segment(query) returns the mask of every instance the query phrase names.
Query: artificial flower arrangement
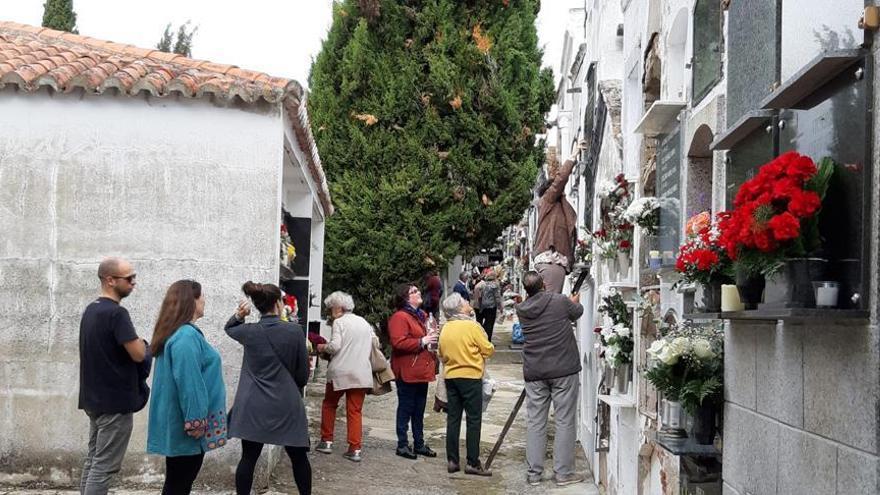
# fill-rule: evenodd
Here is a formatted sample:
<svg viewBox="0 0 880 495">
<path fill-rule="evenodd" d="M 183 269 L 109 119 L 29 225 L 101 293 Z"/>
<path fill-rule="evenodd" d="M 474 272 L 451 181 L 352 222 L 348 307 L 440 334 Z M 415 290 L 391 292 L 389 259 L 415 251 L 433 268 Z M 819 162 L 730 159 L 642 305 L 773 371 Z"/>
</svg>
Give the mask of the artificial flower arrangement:
<svg viewBox="0 0 880 495">
<path fill-rule="evenodd" d="M 647 349 L 648 363 L 645 375 L 648 381 L 669 400 L 679 402 L 686 411 L 693 415 L 701 405 L 720 405 L 723 401 L 723 329 L 720 324 L 696 324 L 688 322 L 670 327 L 667 333 L 657 340 Z"/>
<path fill-rule="evenodd" d="M 284 293 L 282 299 L 284 306 L 283 311 L 281 317 L 282 320 L 287 321 L 297 322 L 298 318 L 298 304 L 297 299 L 294 295 L 290 294 Z"/>
<path fill-rule="evenodd" d="M 633 238 L 634 224 L 625 218 L 625 213 L 630 204 L 631 196 L 629 190 L 631 186 L 623 174 L 618 174 L 612 182 L 606 182 L 599 187 L 599 196 L 601 201 L 602 221 L 602 227 L 593 232 L 593 238 L 597 243 L 601 257 L 605 259 L 614 259 L 620 251 L 628 254 L 633 248 Z"/>
<path fill-rule="evenodd" d="M 585 237 L 576 241 L 574 256 L 574 261 L 576 264 L 591 265 L 593 258 L 593 248 L 592 244 L 593 236 L 587 228 L 582 227 L 586 234 Z"/>
<path fill-rule="evenodd" d="M 697 283 L 705 285 L 730 281 L 732 274 L 732 263 L 727 252 L 720 242 L 721 233 L 718 227 L 719 222 L 730 214 L 722 213 L 716 215 L 716 221 L 712 224 L 711 215 L 707 212 L 702 212 L 688 220 L 686 229 L 687 241 L 680 246 L 675 266 L 676 270 L 681 274 L 681 279 L 676 283 Z"/>
<path fill-rule="evenodd" d="M 597 311 L 606 315 L 611 321 L 611 325 L 598 327 L 594 330 L 599 336 L 598 348 L 600 358 L 604 358 L 613 369 L 631 363 L 634 344 L 632 332 L 632 315 L 623 298 L 622 294 L 617 290 L 612 288 L 601 295 L 601 303 Z"/>
<path fill-rule="evenodd" d="M 624 174 L 618 174 L 613 181 L 605 181 L 598 187 L 598 194 L 600 198 L 608 207 L 612 209 L 621 203 L 628 200 L 629 196 L 629 184 L 626 180 Z"/>
<path fill-rule="evenodd" d="M 660 203 L 656 197 L 645 197 L 633 201 L 625 210 L 623 214 L 623 219 L 630 224 L 634 224 L 640 226 L 646 235 L 656 235 L 659 227 Z"/>
<path fill-rule="evenodd" d="M 818 225 L 818 217 L 834 168 L 834 162 L 829 158 L 822 159 L 818 166 L 808 157 L 792 151 L 783 154 L 761 167 L 755 177 L 745 182 L 739 189 L 734 200 L 734 210 L 719 221 L 720 237 L 719 241 L 735 264 L 749 274 L 769 276 L 779 272 L 786 259 L 806 256 L 816 252 L 821 246 L 821 238 Z"/>
<path fill-rule="evenodd" d="M 592 233 L 592 238 L 599 251 L 599 256 L 603 259 L 613 259 L 617 253 L 617 242 L 607 230 L 601 227 Z"/>
<path fill-rule="evenodd" d="M 296 256 L 296 251 L 286 225 L 282 222 L 280 230 L 280 254 L 281 264 L 288 267 L 292 265 Z"/>
</svg>

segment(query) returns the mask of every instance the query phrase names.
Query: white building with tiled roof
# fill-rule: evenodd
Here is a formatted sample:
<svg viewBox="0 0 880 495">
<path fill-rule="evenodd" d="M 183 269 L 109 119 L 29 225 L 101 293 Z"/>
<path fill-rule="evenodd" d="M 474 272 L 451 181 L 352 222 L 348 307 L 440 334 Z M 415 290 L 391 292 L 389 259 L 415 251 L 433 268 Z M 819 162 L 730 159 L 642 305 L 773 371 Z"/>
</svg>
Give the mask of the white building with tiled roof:
<svg viewBox="0 0 880 495">
<path fill-rule="evenodd" d="M 192 278 L 202 283 L 207 299 L 206 315 L 200 326 L 222 355 L 231 399 L 241 365 L 241 347 L 226 336 L 221 327 L 243 296 L 239 289 L 246 280 L 280 283 L 299 300 L 301 321 L 318 322 L 322 277 L 324 224 L 333 209 L 305 108 L 305 93 L 297 82 L 247 70 L 20 24 L 0 21 L 0 337 L 0 479 L 74 484 L 88 438 L 88 420 L 78 408 L 78 329 L 81 312 L 98 294 L 97 264 L 104 256 L 122 256 L 132 261 L 138 274 L 138 287 L 123 303 L 130 311 L 138 333 L 149 339 L 165 290 L 175 279 Z M 145 456 L 146 412 L 138 414 L 122 477 L 143 482 L 162 474 L 161 460 Z M 289 266 L 279 267 L 281 225 L 289 229 L 297 254 Z M 227 474 L 235 453 L 230 450 L 206 460 Z"/>
</svg>

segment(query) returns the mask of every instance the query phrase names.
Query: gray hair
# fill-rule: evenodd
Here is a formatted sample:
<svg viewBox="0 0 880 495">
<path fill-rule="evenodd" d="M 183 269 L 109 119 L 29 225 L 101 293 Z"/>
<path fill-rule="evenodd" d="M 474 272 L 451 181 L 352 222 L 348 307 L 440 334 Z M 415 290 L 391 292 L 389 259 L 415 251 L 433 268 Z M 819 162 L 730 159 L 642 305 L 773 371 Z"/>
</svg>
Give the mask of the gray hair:
<svg viewBox="0 0 880 495">
<path fill-rule="evenodd" d="M 355 306 L 352 296 L 342 291 L 335 291 L 327 296 L 324 300 L 325 307 L 329 309 L 336 307 L 341 309 L 346 312 L 352 312 Z"/>
<path fill-rule="evenodd" d="M 461 295 L 457 293 L 453 293 L 442 301 L 441 307 L 447 319 L 454 317 L 461 314 L 461 308 L 464 302 L 465 302 Z"/>
<path fill-rule="evenodd" d="M 468 272 L 464 271 L 462 272 L 461 272 L 459 276 L 459 280 L 463 281 L 463 282 L 468 280 L 469 276 Z"/>
</svg>

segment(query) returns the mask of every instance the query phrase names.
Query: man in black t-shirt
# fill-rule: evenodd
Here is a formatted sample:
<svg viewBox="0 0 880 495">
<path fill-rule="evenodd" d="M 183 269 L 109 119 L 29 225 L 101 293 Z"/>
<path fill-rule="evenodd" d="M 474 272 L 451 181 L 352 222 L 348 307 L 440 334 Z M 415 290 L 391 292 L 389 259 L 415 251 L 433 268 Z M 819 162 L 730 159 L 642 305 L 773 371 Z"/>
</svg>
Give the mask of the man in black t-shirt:
<svg viewBox="0 0 880 495">
<path fill-rule="evenodd" d="M 137 336 L 127 310 L 118 303 L 130 294 L 136 285 L 136 275 L 130 263 L 118 258 L 107 258 L 99 264 L 98 274 L 101 284 L 101 296 L 86 307 L 81 320 L 79 340 L 80 368 L 79 408 L 85 411 L 90 421 L 88 453 L 84 463 L 80 493 L 86 495 L 103 495 L 107 493 L 111 479 L 120 469 L 131 435 L 134 411 L 142 409 L 147 397 L 142 397 L 138 382 L 149 373 L 150 358 L 146 342 Z"/>
</svg>

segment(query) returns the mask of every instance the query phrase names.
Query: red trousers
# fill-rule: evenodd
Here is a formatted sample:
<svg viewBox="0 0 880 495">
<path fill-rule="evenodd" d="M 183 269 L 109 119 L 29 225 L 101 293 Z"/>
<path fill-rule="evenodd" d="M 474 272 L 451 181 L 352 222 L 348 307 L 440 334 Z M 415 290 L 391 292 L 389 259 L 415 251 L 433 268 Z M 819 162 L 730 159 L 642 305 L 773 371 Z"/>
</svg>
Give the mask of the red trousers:
<svg viewBox="0 0 880 495">
<path fill-rule="evenodd" d="M 342 396 L 346 395 L 346 413 L 349 450 L 360 450 L 362 446 L 362 409 L 367 389 L 351 389 L 336 391 L 330 381 L 326 383 L 325 396 L 322 404 L 321 441 L 333 441 L 336 413 L 339 401 Z"/>
</svg>

